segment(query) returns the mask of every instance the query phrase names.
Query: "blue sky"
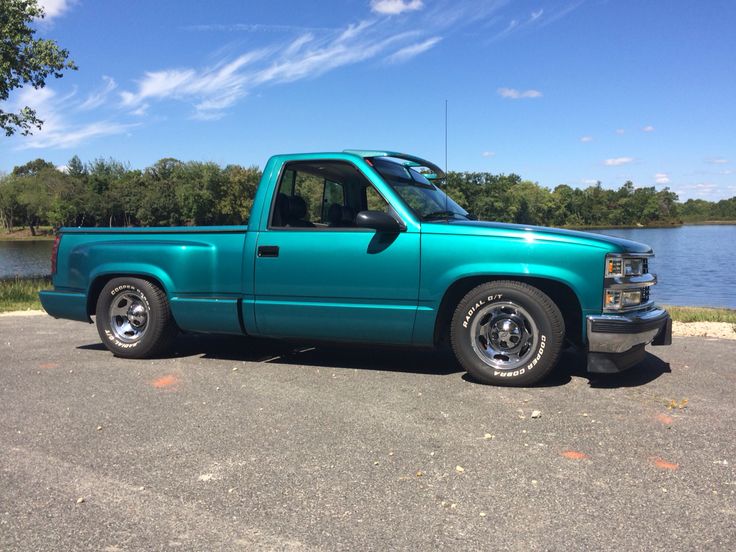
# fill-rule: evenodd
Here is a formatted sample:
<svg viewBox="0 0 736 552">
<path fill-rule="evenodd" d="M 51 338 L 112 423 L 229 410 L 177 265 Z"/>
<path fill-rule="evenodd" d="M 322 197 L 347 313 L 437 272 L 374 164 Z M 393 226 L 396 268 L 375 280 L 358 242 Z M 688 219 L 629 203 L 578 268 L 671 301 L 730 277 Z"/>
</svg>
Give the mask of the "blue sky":
<svg viewBox="0 0 736 552">
<path fill-rule="evenodd" d="M 736 8 L 734 1 L 628 0 L 348 0 L 319 2 L 272 0 L 267 2 L 171 0 L 43 0 L 49 16 L 38 24 L 40 36 L 52 38 L 69 50 L 80 68 L 40 90 L 24 89 L 11 94 L 9 105 L 33 105 L 47 125 L 33 136 L 0 140 L 0 172 L 40 156 L 62 166 L 76 153 L 85 161 L 108 156 L 142 168 L 163 157 L 261 166 L 274 153 L 365 148 L 406 151 L 444 162 L 444 101 L 449 100 L 449 169 L 515 173 L 549 187 L 564 183 L 581 188 L 599 180 L 613 188 L 630 179 L 638 186 L 668 186 L 682 198 L 720 199 L 736 195 Z"/>
</svg>

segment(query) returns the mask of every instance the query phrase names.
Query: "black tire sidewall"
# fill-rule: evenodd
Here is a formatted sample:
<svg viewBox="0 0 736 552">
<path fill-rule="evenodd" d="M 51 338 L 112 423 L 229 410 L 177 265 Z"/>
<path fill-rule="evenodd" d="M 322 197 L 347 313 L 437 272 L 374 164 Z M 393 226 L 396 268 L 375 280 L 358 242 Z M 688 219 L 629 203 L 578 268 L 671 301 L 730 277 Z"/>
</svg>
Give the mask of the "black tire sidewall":
<svg viewBox="0 0 736 552">
<path fill-rule="evenodd" d="M 154 348 L 161 333 L 161 311 L 163 307 L 157 299 L 152 285 L 149 281 L 136 278 L 116 278 L 107 283 L 101 292 L 97 302 L 96 313 L 96 325 L 101 339 L 108 349 L 118 356 L 137 358 L 145 356 Z M 115 336 L 110 327 L 109 308 L 116 297 L 127 291 L 134 291 L 142 297 L 148 309 L 148 319 L 145 333 L 140 339 L 131 343 L 127 343 L 120 340 Z"/>
<path fill-rule="evenodd" d="M 544 378 L 555 365 L 561 346 L 562 338 L 555 329 L 553 320 L 556 316 L 561 321 L 559 311 L 544 294 L 532 286 L 519 287 L 508 285 L 487 284 L 478 287 L 465 296 L 458 306 L 452 321 L 451 332 L 453 349 L 461 365 L 476 379 L 482 382 L 497 385 L 530 385 Z M 517 305 L 525 310 L 533 320 L 539 334 L 534 353 L 524 365 L 514 370 L 501 370 L 493 367 L 483 361 L 473 349 L 471 328 L 474 320 L 482 312 L 484 307 L 493 302 L 509 302 Z"/>
</svg>

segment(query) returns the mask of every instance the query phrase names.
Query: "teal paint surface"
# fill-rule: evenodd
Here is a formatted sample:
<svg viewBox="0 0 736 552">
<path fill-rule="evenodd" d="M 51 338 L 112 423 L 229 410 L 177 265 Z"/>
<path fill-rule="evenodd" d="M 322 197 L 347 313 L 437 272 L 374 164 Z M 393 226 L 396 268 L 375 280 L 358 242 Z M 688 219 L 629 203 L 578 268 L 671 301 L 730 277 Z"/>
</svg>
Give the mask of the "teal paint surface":
<svg viewBox="0 0 736 552">
<path fill-rule="evenodd" d="M 86 310 L 86 295 L 82 293 L 65 292 L 46 290 L 39 293 L 42 304 L 46 312 L 54 318 L 62 318 L 86 322 L 91 322 Z"/>
<path fill-rule="evenodd" d="M 171 298 L 170 307 L 174 318 L 180 326 L 190 331 L 208 333 L 243 334 L 238 319 L 238 308 L 237 299 L 217 298 L 192 298 L 179 296 Z"/>
<path fill-rule="evenodd" d="M 432 345 L 438 308 L 447 289 L 460 279 L 471 277 L 506 278 L 544 278 L 567 285 L 578 298 L 584 315 L 601 312 L 604 260 L 608 252 L 648 252 L 649 247 L 630 241 L 588 233 L 474 221 L 422 222 L 361 156 L 343 152 L 274 156 L 268 161 L 255 197 L 249 226 L 109 229 L 105 228 L 63 229 L 53 292 L 41 292 L 43 307 L 55 317 L 87 320 L 87 297 L 96 279 L 127 275 L 158 279 L 169 297 L 174 318 L 184 331 L 241 333 L 240 316 L 249 335 L 424 345 Z M 287 161 L 344 160 L 356 166 L 386 199 L 405 224 L 407 230 L 396 235 L 381 234 L 369 229 L 269 229 L 267 224 L 279 175 Z M 256 256 L 257 247 L 266 245 L 279 247 L 278 258 Z"/>
</svg>

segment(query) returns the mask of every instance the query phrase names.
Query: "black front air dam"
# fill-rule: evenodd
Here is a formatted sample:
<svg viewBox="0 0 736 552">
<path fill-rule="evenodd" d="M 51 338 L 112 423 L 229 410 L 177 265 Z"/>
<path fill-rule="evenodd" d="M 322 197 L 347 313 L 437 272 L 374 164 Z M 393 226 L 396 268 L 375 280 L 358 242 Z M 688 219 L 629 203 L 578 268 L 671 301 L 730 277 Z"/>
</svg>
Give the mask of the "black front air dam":
<svg viewBox="0 0 736 552">
<path fill-rule="evenodd" d="M 619 373 L 641 362 L 646 355 L 645 346 L 650 343 L 654 345 L 671 345 L 672 323 L 668 313 L 664 309 L 654 308 L 645 312 L 620 315 L 600 315 L 587 317 L 588 341 L 588 349 L 587 370 L 592 373 Z"/>
</svg>

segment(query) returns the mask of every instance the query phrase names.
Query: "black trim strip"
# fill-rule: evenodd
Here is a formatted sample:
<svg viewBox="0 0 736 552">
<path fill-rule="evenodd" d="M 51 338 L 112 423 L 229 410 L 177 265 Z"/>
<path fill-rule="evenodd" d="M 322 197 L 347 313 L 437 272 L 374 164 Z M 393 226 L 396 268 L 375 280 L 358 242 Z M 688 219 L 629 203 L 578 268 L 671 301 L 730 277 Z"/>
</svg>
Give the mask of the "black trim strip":
<svg viewBox="0 0 736 552">
<path fill-rule="evenodd" d="M 86 228 L 75 228 L 63 229 L 59 232 L 63 234 L 123 234 L 127 235 L 152 234 L 177 234 L 181 233 L 188 234 L 219 234 L 224 233 L 235 234 L 240 233 L 244 234 L 248 232 L 248 228 L 240 227 L 209 229 L 206 227 L 192 227 L 191 229 L 187 228 L 147 228 L 143 229 L 135 228 L 104 229 Z"/>
<path fill-rule="evenodd" d="M 245 326 L 243 314 L 243 309 L 242 307 L 243 303 L 243 299 L 239 297 L 236 304 L 238 320 L 241 331 L 244 335 L 248 335 L 248 333 Z"/>
<path fill-rule="evenodd" d="M 669 317 L 666 315 L 650 320 L 626 321 L 611 320 L 609 321 L 593 321 L 591 325 L 591 331 L 597 333 L 635 334 L 663 327 Z"/>
</svg>

